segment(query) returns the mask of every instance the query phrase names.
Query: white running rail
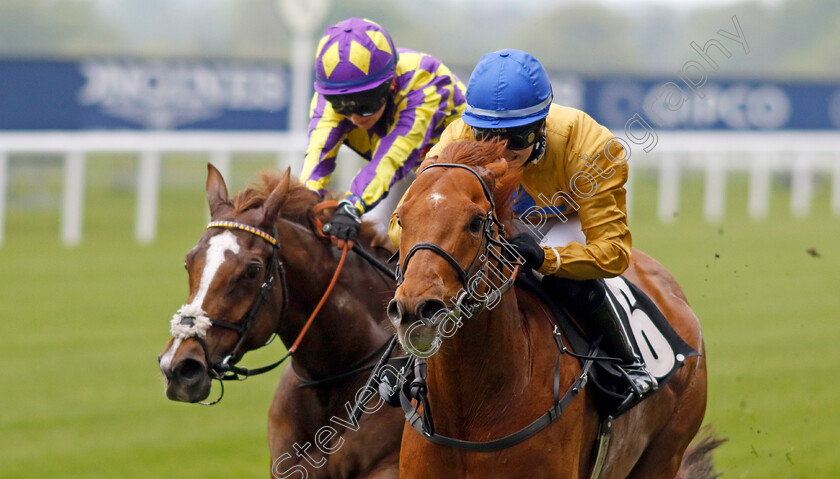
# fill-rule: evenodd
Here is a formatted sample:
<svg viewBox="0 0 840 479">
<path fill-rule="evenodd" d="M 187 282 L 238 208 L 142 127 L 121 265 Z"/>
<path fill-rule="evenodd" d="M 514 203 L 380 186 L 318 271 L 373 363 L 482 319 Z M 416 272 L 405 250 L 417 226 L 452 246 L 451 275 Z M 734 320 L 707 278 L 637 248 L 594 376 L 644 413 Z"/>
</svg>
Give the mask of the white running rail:
<svg viewBox="0 0 840 479">
<path fill-rule="evenodd" d="M 659 172 L 658 218 L 663 222 L 672 222 L 679 211 L 680 177 L 684 171 L 705 171 L 704 217 L 710 222 L 718 222 L 723 218 L 726 202 L 726 178 L 729 171 L 749 174 L 747 210 L 753 219 L 760 220 L 769 216 L 771 176 L 782 172 L 791 176 L 791 211 L 796 218 L 809 215 L 815 177 L 820 174 L 831 178 L 831 212 L 840 218 L 840 132 L 678 132 L 660 131 L 658 144 L 647 154 L 641 146 L 631 145 L 631 172 L 628 187 L 628 209 L 632 198 L 634 170 L 653 169 Z M 10 155 L 18 153 L 57 153 L 63 155 L 65 163 L 61 224 L 61 240 L 70 247 L 81 242 L 84 198 L 85 158 L 88 153 L 136 153 L 140 158 L 137 177 L 138 195 L 134 237 L 141 243 L 151 243 L 157 235 L 158 195 L 160 186 L 161 153 L 195 152 L 208 154 L 211 162 L 227 177 L 231 167 L 231 154 L 241 152 L 268 152 L 277 154 L 278 167 L 292 166 L 293 172 L 299 172 L 307 140 L 303 134 L 243 132 L 138 132 L 87 131 L 83 132 L 0 132 L 0 245 L 3 241 L 8 192 Z M 354 173 L 357 162 L 339 159 L 339 183 Z"/>
</svg>

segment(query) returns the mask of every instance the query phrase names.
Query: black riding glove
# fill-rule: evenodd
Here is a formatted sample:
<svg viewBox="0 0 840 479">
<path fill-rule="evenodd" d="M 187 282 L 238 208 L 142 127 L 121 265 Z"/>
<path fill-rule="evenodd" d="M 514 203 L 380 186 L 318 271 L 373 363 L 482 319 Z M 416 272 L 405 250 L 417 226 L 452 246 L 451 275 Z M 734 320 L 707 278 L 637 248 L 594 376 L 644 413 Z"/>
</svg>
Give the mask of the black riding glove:
<svg viewBox="0 0 840 479">
<path fill-rule="evenodd" d="M 338 205 L 336 211 L 330 221 L 323 226 L 323 233 L 341 240 L 355 241 L 361 229 L 361 218 L 357 209 L 348 200 L 343 200 Z"/>
<path fill-rule="evenodd" d="M 523 233 L 506 240 L 525 261 L 525 266 L 531 269 L 537 270 L 541 267 L 545 259 L 545 255 L 544 251 L 534 237 L 527 233 Z"/>
</svg>

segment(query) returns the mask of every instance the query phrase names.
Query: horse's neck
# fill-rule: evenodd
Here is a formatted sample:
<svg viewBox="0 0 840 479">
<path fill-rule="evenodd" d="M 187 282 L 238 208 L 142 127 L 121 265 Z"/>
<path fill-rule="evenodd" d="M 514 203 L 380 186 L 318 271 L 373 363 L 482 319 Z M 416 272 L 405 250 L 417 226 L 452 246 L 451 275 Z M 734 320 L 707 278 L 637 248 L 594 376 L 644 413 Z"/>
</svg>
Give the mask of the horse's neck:
<svg viewBox="0 0 840 479">
<path fill-rule="evenodd" d="M 384 343 L 388 335 L 377 323 L 377 308 L 384 311 L 381 305 L 372 300 L 368 291 L 363 291 L 374 274 L 349 251 L 338 281 L 323 307 L 310 326 L 293 357 L 296 370 L 311 377 L 321 377 L 344 370 L 373 352 Z M 286 317 L 281 319 L 277 333 L 287 348 L 292 346 L 312 312 L 325 293 L 338 265 L 337 250 L 317 239 L 309 229 L 287 221 L 281 221 L 280 230 L 281 257 L 286 271 L 286 280 L 289 297 Z M 384 286 L 378 290 L 388 290 Z"/>
<path fill-rule="evenodd" d="M 456 413 L 450 419 L 454 421 L 460 420 L 457 415 L 481 415 L 499 404 L 507 403 L 512 396 L 521 394 L 527 387 L 530 380 L 530 371 L 533 354 L 527 328 L 520 314 L 513 289 L 509 289 L 496 306 L 476 317 L 464 319 L 464 324 L 451 338 L 444 338 L 440 351 L 428 360 L 428 387 L 434 403 L 447 405 L 447 409 Z M 436 419 L 441 408 L 437 408 L 435 414 Z M 452 409 L 449 405 L 459 405 Z"/>
</svg>

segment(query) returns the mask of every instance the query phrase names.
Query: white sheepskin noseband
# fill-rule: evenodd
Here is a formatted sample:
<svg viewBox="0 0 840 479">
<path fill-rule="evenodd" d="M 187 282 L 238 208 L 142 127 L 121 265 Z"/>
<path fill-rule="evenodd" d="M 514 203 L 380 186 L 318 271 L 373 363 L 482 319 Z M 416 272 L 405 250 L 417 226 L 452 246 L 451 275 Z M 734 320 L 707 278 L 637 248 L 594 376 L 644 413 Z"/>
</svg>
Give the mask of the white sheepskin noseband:
<svg viewBox="0 0 840 479">
<path fill-rule="evenodd" d="M 183 305 L 172 318 L 170 332 L 174 338 L 184 340 L 193 337 L 204 339 L 211 324 L 210 318 L 206 317 L 202 309 L 193 305 Z M 193 318 L 192 324 L 182 324 L 183 318 Z"/>
</svg>

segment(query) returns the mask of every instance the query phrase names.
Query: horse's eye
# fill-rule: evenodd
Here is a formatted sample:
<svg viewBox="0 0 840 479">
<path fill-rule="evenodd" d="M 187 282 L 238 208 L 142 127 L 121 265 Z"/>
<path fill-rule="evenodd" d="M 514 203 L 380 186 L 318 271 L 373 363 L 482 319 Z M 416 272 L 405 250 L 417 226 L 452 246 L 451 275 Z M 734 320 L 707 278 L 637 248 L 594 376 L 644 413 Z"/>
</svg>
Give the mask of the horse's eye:
<svg viewBox="0 0 840 479">
<path fill-rule="evenodd" d="M 248 279 L 254 279 L 258 276 L 260 269 L 259 265 L 255 264 L 249 264 L 246 269 L 244 276 Z"/>
<path fill-rule="evenodd" d="M 481 231 L 481 227 L 483 226 L 483 218 L 479 216 L 474 216 L 471 221 L 469 225 L 470 232 L 477 234 Z"/>
<path fill-rule="evenodd" d="M 397 218 L 397 223 L 399 227 L 402 227 L 401 221 L 399 215 L 397 215 L 396 220 Z"/>
<path fill-rule="evenodd" d="M 184 265 L 185 270 L 188 270 L 187 262 L 185 260 Z"/>
</svg>

